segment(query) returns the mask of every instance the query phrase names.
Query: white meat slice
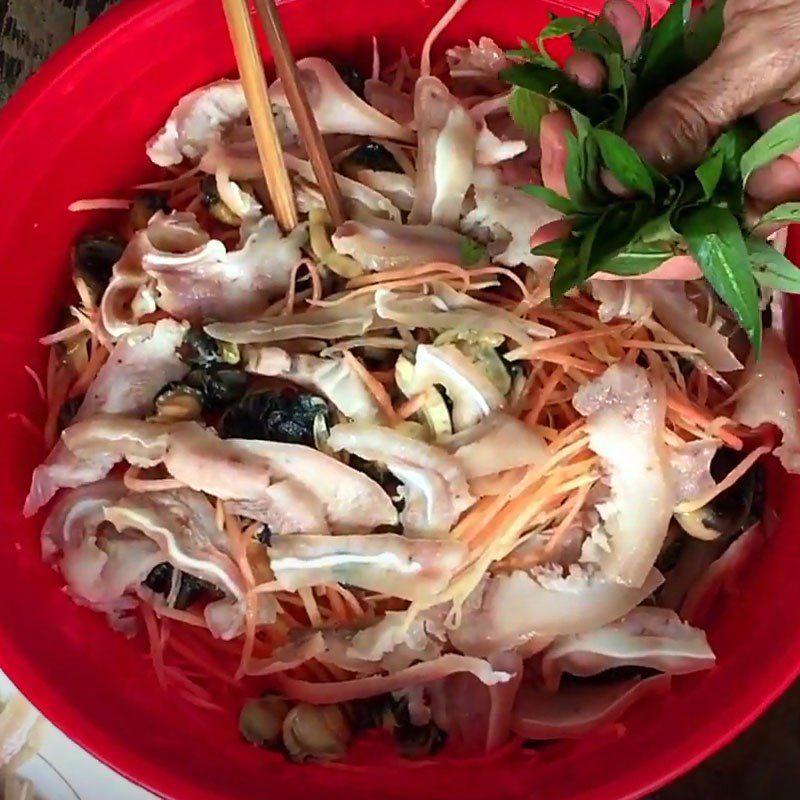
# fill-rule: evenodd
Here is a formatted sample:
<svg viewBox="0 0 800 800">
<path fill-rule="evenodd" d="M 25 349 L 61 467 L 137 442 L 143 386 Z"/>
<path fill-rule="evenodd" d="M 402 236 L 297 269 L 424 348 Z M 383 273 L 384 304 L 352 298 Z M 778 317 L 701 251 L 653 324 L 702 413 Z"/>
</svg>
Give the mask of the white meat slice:
<svg viewBox="0 0 800 800">
<path fill-rule="evenodd" d="M 205 153 L 210 142 L 218 138 L 227 126 L 247 115 L 247 104 L 240 80 L 222 80 L 193 91 L 182 98 L 173 110 L 161 131 L 148 143 L 147 153 L 152 162 L 163 167 L 178 165 L 186 157 L 193 159 L 200 157 Z"/>
<path fill-rule="evenodd" d="M 557 691 L 563 673 L 584 677 L 592 676 L 616 667 L 631 666 L 657 670 L 672 675 L 685 674 L 714 667 L 715 657 L 708 643 L 704 632 L 683 622 L 673 610 L 653 607 L 638 607 L 618 621 L 593 631 L 558 638 L 542 655 L 541 667 L 545 685 L 551 691 Z"/>
<path fill-rule="evenodd" d="M 243 599 L 245 590 L 244 579 L 230 555 L 228 541 L 216 524 L 214 508 L 203 494 L 187 489 L 173 491 L 132 493 L 106 509 L 105 518 L 119 530 L 137 530 L 153 541 L 164 556 L 175 568 L 207 581 L 239 600 Z"/>
<path fill-rule="evenodd" d="M 721 444 L 718 439 L 692 441 L 676 447 L 670 447 L 668 451 L 675 494 L 676 505 L 694 500 L 713 488 L 715 482 L 710 471 L 711 462 Z"/>
<path fill-rule="evenodd" d="M 333 533 L 356 533 L 372 530 L 378 526 L 395 524 L 397 513 L 388 495 L 378 484 L 366 475 L 325 454 L 304 445 L 262 441 L 230 439 L 226 442 L 261 459 L 266 463 L 275 479 L 296 481 L 315 496 L 325 509 L 326 518 Z"/>
<path fill-rule="evenodd" d="M 475 169 L 474 183 L 475 207 L 463 217 L 460 225 L 462 232 L 489 243 L 493 261 L 509 266 L 526 265 L 538 271 L 549 269 L 553 259 L 531 254 L 530 240 L 533 233 L 540 227 L 561 218 L 561 213 L 551 208 L 544 202 L 502 182 L 499 171 L 488 166 Z"/>
<path fill-rule="evenodd" d="M 450 633 L 450 641 L 462 652 L 473 655 L 487 655 L 497 651 L 515 649 L 534 637 L 565 635 L 590 631 L 623 617 L 654 591 L 662 581 L 660 574 L 653 569 L 642 586 L 637 588 L 607 581 L 600 576 L 572 566 L 565 577 L 560 566 L 538 568 L 532 575 L 521 571 L 491 577 L 482 583 L 464 605 L 460 625 Z"/>
<path fill-rule="evenodd" d="M 100 313 L 103 333 L 111 339 L 116 339 L 133 330 L 142 316 L 155 311 L 157 307 L 157 297 L 153 278 L 143 270 L 143 261 L 146 255 L 180 255 L 201 250 L 209 243 L 210 236 L 200 226 L 194 214 L 182 212 L 175 212 L 168 215 L 159 211 L 149 219 L 147 227 L 135 233 L 119 261 L 114 265 L 110 283 L 103 295 L 100 305 Z"/>
<path fill-rule="evenodd" d="M 317 496 L 297 480 L 280 480 L 263 489 L 263 499 L 252 501 L 248 500 L 232 501 L 228 502 L 228 509 L 233 513 L 265 523 L 272 533 L 281 534 L 295 533 L 318 534 L 329 534 L 330 530 L 326 517 L 326 508 Z"/>
<path fill-rule="evenodd" d="M 461 465 L 468 479 L 471 480 L 515 468 L 541 463 L 547 456 L 547 447 L 543 438 L 520 420 L 501 411 L 495 411 L 473 426 L 440 442 L 441 446 L 454 455 Z"/>
<path fill-rule="evenodd" d="M 159 307 L 176 317 L 198 323 L 215 320 L 235 322 L 253 318 L 266 309 L 270 300 L 283 295 L 289 287 L 292 271 L 302 258 L 301 248 L 307 241 L 306 226 L 299 226 L 284 238 L 273 217 L 269 216 L 242 225 L 240 248 L 229 252 L 221 241 L 214 239 L 195 249 L 184 253 L 173 253 L 160 251 L 145 253 L 142 262 L 143 270 L 156 281 Z"/>
<path fill-rule="evenodd" d="M 464 237 L 448 228 L 436 225 L 409 225 L 375 218 L 363 221 L 348 221 L 341 225 L 332 236 L 333 245 L 338 253 L 350 256 L 363 265 L 367 270 L 377 272 L 421 265 L 436 262 L 460 264 L 462 260 L 462 247 L 465 241 Z"/>
<path fill-rule="evenodd" d="M 414 112 L 418 135 L 417 180 L 414 203 L 408 221 L 412 224 L 437 224 L 452 228 L 457 226 L 465 196 L 472 182 L 477 133 L 475 124 L 467 111 L 450 93 L 446 86 L 437 78 L 429 76 L 418 79 L 415 89 Z"/>
<path fill-rule="evenodd" d="M 333 451 L 346 450 L 366 460 L 383 463 L 403 484 L 402 492 L 405 502 L 400 518 L 406 535 L 435 537 L 446 535 L 462 513 L 473 504 L 466 477 L 457 459 L 437 447 L 407 436 L 395 430 L 382 426 L 351 423 L 334 426 L 327 443 Z"/>
<path fill-rule="evenodd" d="M 434 596 L 445 588 L 454 572 L 461 566 L 466 555 L 466 546 L 458 542 L 423 539 L 410 539 L 394 534 L 371 534 L 367 535 L 325 536 L 294 535 L 273 536 L 269 548 L 270 563 L 276 579 L 282 588 L 292 591 L 321 584 L 341 582 L 379 593 L 411 600 L 422 600 Z"/>
<path fill-rule="evenodd" d="M 298 77 L 304 89 L 321 134 L 352 134 L 374 138 L 383 138 L 409 142 L 414 142 L 414 134 L 409 128 L 386 116 L 356 95 L 344 82 L 334 66 L 327 60 L 316 57 L 308 57 L 297 62 Z M 269 89 L 270 101 L 282 110 L 284 119 L 292 133 L 298 133 L 295 121 L 280 78 Z"/>
<path fill-rule="evenodd" d="M 607 369 L 600 377 L 580 388 L 574 396 L 573 404 L 578 412 L 585 416 L 590 448 L 600 456 L 606 470 L 611 492 L 611 498 L 598 507 L 609 542 L 610 551 L 599 553 L 599 563 L 604 576 L 632 587 L 642 586 L 648 578 L 665 538 L 675 500 L 671 469 L 663 437 L 665 422 L 665 391 L 663 385 L 653 385 L 642 368 L 630 365 L 616 364 Z"/>
<path fill-rule="evenodd" d="M 774 452 L 786 470 L 793 473 L 800 473 L 800 384 L 795 366 L 786 348 L 786 343 L 775 330 L 764 330 L 761 355 L 757 361 L 751 356 L 742 379 L 742 390 L 733 415 L 734 419 L 753 428 L 763 424 L 771 424 L 777 426 L 783 435 L 781 444 Z"/>
<path fill-rule="evenodd" d="M 140 416 L 151 411 L 155 395 L 165 384 L 182 378 L 188 370 L 178 356 L 177 352 L 187 327 L 171 320 L 162 320 L 155 324 L 141 326 L 120 340 L 90 386 L 74 419 L 79 422 L 99 413 Z M 41 465 L 34 470 L 30 490 L 23 512 L 30 517 L 50 500 L 60 488 L 81 486 L 102 479 L 114 465 L 100 452 L 96 452 L 91 460 L 82 460 L 74 456 L 60 441 Z"/>
<path fill-rule="evenodd" d="M 708 324 L 700 319 L 697 307 L 687 298 L 685 282 L 678 281 L 648 280 L 640 288 L 650 300 L 655 316 L 667 329 L 685 343 L 695 346 L 700 350 L 704 359 L 710 367 L 718 372 L 728 372 L 742 369 L 742 365 L 731 350 L 729 338 L 720 332 L 713 322 Z"/>
</svg>

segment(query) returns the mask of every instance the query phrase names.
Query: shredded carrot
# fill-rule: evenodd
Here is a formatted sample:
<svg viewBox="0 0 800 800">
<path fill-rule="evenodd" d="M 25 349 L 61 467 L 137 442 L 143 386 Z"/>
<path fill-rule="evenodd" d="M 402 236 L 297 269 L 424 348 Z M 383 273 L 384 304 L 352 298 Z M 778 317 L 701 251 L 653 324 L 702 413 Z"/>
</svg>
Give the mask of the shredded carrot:
<svg viewBox="0 0 800 800">
<path fill-rule="evenodd" d="M 140 608 L 147 633 L 150 647 L 150 652 L 153 663 L 156 676 L 161 687 L 166 691 L 168 686 L 165 668 L 164 657 L 164 650 L 154 611 L 148 603 L 140 603 Z"/>
<path fill-rule="evenodd" d="M 326 584 L 325 589 L 325 594 L 335 617 L 335 618 L 341 622 L 345 622 L 348 617 L 347 610 L 343 600 L 334 587 Z"/>
<path fill-rule="evenodd" d="M 545 547 L 545 554 L 549 555 L 554 552 L 558 546 L 571 525 L 581 510 L 594 483 L 586 483 L 578 490 L 572 500 L 568 505 L 568 511 L 559 525 L 555 528 L 548 541 Z"/>
<path fill-rule="evenodd" d="M 535 424 L 538 420 L 539 416 L 546 404 L 548 398 L 563 378 L 565 371 L 563 366 L 559 365 L 551 374 L 544 383 L 539 391 L 536 392 L 536 398 L 533 405 L 525 418 L 525 422 L 530 425 Z"/>
<path fill-rule="evenodd" d="M 426 280 L 431 281 L 430 274 L 442 273 L 456 276 L 463 280 L 465 286 L 470 286 L 470 272 L 454 264 L 434 262 L 420 266 L 416 266 L 365 274 L 352 279 L 347 284 L 348 289 L 358 288 L 375 284 L 390 284 L 395 281 L 413 277 L 428 276 Z"/>
<path fill-rule="evenodd" d="M 402 404 L 397 410 L 397 415 L 402 419 L 407 419 L 421 409 L 425 404 L 426 394 L 423 392 L 415 395 Z"/>
<path fill-rule="evenodd" d="M 23 368 L 26 372 L 33 380 L 39 395 L 42 401 L 46 402 L 47 398 L 47 394 L 43 382 L 36 372 L 29 365 L 24 365 Z"/>
<path fill-rule="evenodd" d="M 503 275 L 513 282 L 519 289 L 526 304 L 534 305 L 534 298 L 529 292 L 525 284 L 516 273 L 507 268 L 495 266 L 469 270 L 470 279 L 483 275 Z"/>
<path fill-rule="evenodd" d="M 695 405 L 686 397 L 681 397 L 670 391 L 667 395 L 667 407 L 680 414 L 683 419 L 696 424 L 699 428 L 706 428 L 713 420 L 709 412 L 702 409 Z M 721 427 L 716 434 L 725 444 L 737 450 L 741 450 L 743 446 L 741 438 Z"/>
<path fill-rule="evenodd" d="M 334 587 L 335 591 L 340 595 L 356 619 L 360 618 L 364 616 L 364 610 L 352 592 L 340 584 L 336 584 Z"/>
<path fill-rule="evenodd" d="M 289 280 L 289 286 L 281 314 L 286 315 L 293 313 L 296 301 L 297 283 L 297 276 L 300 268 L 305 268 L 308 273 L 312 286 L 312 290 L 311 297 L 312 301 L 319 301 L 322 296 L 322 283 L 318 268 L 310 259 L 301 259 L 292 269 Z"/>
<path fill-rule="evenodd" d="M 302 600 L 310 624 L 317 628 L 322 626 L 322 620 L 320 610 L 316 602 L 313 591 L 308 587 L 303 587 L 298 590 L 298 594 Z"/>
<path fill-rule="evenodd" d="M 353 355 L 350 351 L 343 352 L 343 359 L 350 365 L 353 370 L 361 379 L 375 399 L 378 405 L 384 413 L 390 423 L 394 425 L 402 421 L 402 417 L 398 415 L 394 408 L 388 393 L 381 382 L 373 377 L 360 360 Z"/>
</svg>

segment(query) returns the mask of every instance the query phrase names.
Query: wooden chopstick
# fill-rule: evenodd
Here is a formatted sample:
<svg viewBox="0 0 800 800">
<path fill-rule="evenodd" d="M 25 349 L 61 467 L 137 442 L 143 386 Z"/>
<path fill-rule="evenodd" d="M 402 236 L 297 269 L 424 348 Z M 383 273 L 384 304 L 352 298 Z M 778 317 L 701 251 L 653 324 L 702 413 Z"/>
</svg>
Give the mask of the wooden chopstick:
<svg viewBox="0 0 800 800">
<path fill-rule="evenodd" d="M 266 33 L 276 66 L 277 73 L 280 78 L 300 134 L 315 174 L 332 222 L 337 227 L 346 220 L 343 201 L 326 148 L 304 90 L 299 80 L 298 71 L 274 0 L 253 0 Z"/>
<path fill-rule="evenodd" d="M 271 108 L 262 61 L 250 17 L 247 0 L 222 0 L 226 18 L 249 111 L 259 155 L 267 187 L 277 222 L 284 232 L 289 232 L 297 226 L 298 220 L 292 185 L 283 158 L 282 150 Z"/>
</svg>

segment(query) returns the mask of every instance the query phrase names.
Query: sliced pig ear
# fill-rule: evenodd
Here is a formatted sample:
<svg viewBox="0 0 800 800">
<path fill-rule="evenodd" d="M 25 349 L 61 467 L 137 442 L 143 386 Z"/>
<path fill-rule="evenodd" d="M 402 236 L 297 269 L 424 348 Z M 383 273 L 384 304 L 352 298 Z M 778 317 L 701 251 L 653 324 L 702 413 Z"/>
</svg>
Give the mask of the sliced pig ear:
<svg viewBox="0 0 800 800">
<path fill-rule="evenodd" d="M 669 690 L 671 680 L 669 675 L 658 675 L 644 680 L 637 679 L 603 686 L 591 685 L 571 685 L 554 694 L 543 691 L 530 686 L 523 686 L 519 692 L 512 717 L 512 731 L 523 738 L 535 740 L 548 740 L 577 738 L 614 722 L 634 704 L 645 697 L 663 694 Z"/>
<path fill-rule="evenodd" d="M 106 509 L 106 519 L 119 530 L 133 529 L 139 531 L 157 544 L 167 560 L 176 568 L 207 581 L 240 601 L 245 597 L 244 579 L 227 549 L 227 540 L 220 532 L 216 523 L 214 508 L 202 493 L 186 489 L 132 494 Z"/>
<path fill-rule="evenodd" d="M 671 469 L 663 439 L 665 423 L 666 397 L 663 384 L 652 383 L 646 371 L 638 366 L 615 364 L 607 369 L 600 377 L 580 388 L 573 398 L 574 408 L 585 417 L 590 449 L 599 455 L 608 474 L 611 496 L 602 513 L 605 530 L 609 537 L 609 549 L 598 548 L 592 559 L 597 561 L 605 578 L 632 586 L 641 586 L 650 573 L 666 536 L 675 503 Z"/>
<path fill-rule="evenodd" d="M 461 515 L 475 500 L 470 493 L 465 474 L 458 460 L 440 448 L 410 437 L 390 428 L 374 425 L 351 423 L 337 425 L 332 429 L 327 445 L 334 451 L 345 450 L 369 461 L 382 462 L 403 484 L 402 492 L 405 502 L 400 518 L 405 534 L 411 536 L 444 537 Z"/>
<path fill-rule="evenodd" d="M 88 532 L 95 531 L 104 520 L 104 508 L 123 497 L 128 491 L 122 480 L 114 477 L 84 486 L 72 489 L 61 496 L 51 509 L 42 529 L 41 535 L 43 559 L 49 562 L 68 547 L 79 545 Z"/>
<path fill-rule="evenodd" d="M 307 228 L 300 225 L 284 237 L 271 215 L 259 219 L 249 218 L 242 225 L 241 245 L 239 249 L 228 251 L 223 243 L 216 239 L 208 240 L 191 250 L 167 252 L 160 250 L 145 253 L 142 259 L 142 269 L 156 284 L 159 307 L 176 317 L 198 323 L 206 319 L 235 322 L 253 318 L 264 311 L 272 300 L 283 295 L 289 287 L 292 273 L 302 259 L 301 247 L 307 242 Z"/>
<path fill-rule="evenodd" d="M 644 584 L 638 588 L 628 587 L 577 571 L 563 578 L 561 566 L 553 569 L 540 569 L 532 576 L 521 570 L 487 579 L 464 604 L 460 626 L 450 633 L 451 642 L 462 652 L 485 656 L 498 650 L 513 649 L 535 637 L 554 636 L 586 632 L 607 624 L 627 614 L 660 585 L 663 579 L 656 570 L 652 570 Z"/>
<path fill-rule="evenodd" d="M 502 472 L 513 468 L 527 466 L 542 462 L 547 456 L 547 447 L 543 438 L 522 421 L 501 411 L 496 411 L 471 428 L 447 438 L 439 444 L 453 454 L 462 466 L 469 480 Z"/>
<path fill-rule="evenodd" d="M 742 378 L 742 389 L 733 416 L 735 420 L 753 428 L 763 424 L 775 425 L 782 433 L 781 445 L 774 451 L 786 470 L 793 473 L 800 473 L 800 384 L 797 371 L 780 334 L 773 329 L 764 330 L 764 337 L 761 355 L 757 362 L 752 355 Z"/>
<path fill-rule="evenodd" d="M 547 690 L 557 692 L 563 672 L 587 678 L 613 668 L 630 666 L 656 670 L 672 675 L 685 674 L 711 668 L 715 662 L 715 656 L 709 646 L 704 632 L 683 622 L 673 610 L 652 607 L 640 607 L 632 611 L 621 620 L 594 631 L 557 639 L 542 655 L 542 673 Z"/>
<path fill-rule="evenodd" d="M 247 112 L 247 104 L 241 84 L 238 80 L 222 80 L 191 92 L 179 101 L 161 131 L 147 145 L 147 156 L 158 166 L 175 166 L 186 158 L 198 158 L 204 154 L 212 141 L 216 140 L 227 125 L 243 117 Z"/>
<path fill-rule="evenodd" d="M 369 532 L 382 525 L 394 525 L 397 520 L 397 513 L 389 497 L 380 485 L 362 472 L 356 470 L 327 454 L 308 446 L 271 441 L 228 439 L 225 444 L 235 447 L 239 451 L 261 460 L 268 466 L 275 478 L 292 481 L 313 495 L 323 507 L 331 532 L 343 534 Z"/>
<path fill-rule="evenodd" d="M 454 228 L 458 223 L 464 199 L 473 179 L 475 149 L 477 140 L 477 128 L 469 113 L 437 77 L 423 77 L 418 80 L 415 89 L 414 112 L 418 136 L 417 180 L 414 203 L 408 221 L 413 224 L 434 223 Z"/>
<path fill-rule="evenodd" d="M 299 75 L 321 134 L 333 134 L 342 133 L 412 142 L 415 136 L 410 129 L 378 111 L 359 97 L 346 85 L 333 65 L 324 58 L 311 57 L 300 60 L 297 65 Z M 270 100 L 276 105 L 283 107 L 287 122 L 296 134 L 297 128 L 281 80 L 277 80 L 269 89 Z"/>
<path fill-rule="evenodd" d="M 488 686 L 469 673 L 457 673 L 429 685 L 427 691 L 431 699 L 430 705 L 434 722 L 448 734 L 448 747 L 460 755 L 477 754 L 494 750 L 503 745 L 511 736 L 512 712 L 523 675 L 522 659 L 514 653 L 498 653 L 487 659 L 493 668 L 510 673 L 513 677 L 508 681 Z"/>
<path fill-rule="evenodd" d="M 282 588 L 291 591 L 328 583 L 344 582 L 370 591 L 411 600 L 427 601 L 435 597 L 446 588 L 453 574 L 462 566 L 466 553 L 466 546 L 458 542 L 427 539 L 411 539 L 395 534 L 375 533 L 364 535 L 313 536 L 300 534 L 273 536 L 269 548 L 270 563 L 277 582 Z"/>
<path fill-rule="evenodd" d="M 162 320 L 157 323 L 135 327 L 115 345 L 113 351 L 89 387 L 76 417 L 80 421 L 99 413 L 139 416 L 151 412 L 154 397 L 163 386 L 184 376 L 189 369 L 178 357 L 177 350 L 183 339 L 187 327 L 172 320 Z M 50 500 L 60 488 L 82 486 L 103 479 L 114 465 L 107 455 L 97 451 L 89 458 L 78 457 L 62 442 L 58 442 L 44 463 L 35 468 L 24 510 L 25 516 L 31 516 Z"/>
<path fill-rule="evenodd" d="M 376 218 L 366 219 L 359 221 L 350 220 L 341 225 L 332 236 L 332 242 L 337 252 L 350 256 L 370 270 L 378 272 L 433 263 L 457 263 L 461 261 L 464 238 L 453 230 L 435 225 L 405 225 L 401 223 Z"/>
</svg>

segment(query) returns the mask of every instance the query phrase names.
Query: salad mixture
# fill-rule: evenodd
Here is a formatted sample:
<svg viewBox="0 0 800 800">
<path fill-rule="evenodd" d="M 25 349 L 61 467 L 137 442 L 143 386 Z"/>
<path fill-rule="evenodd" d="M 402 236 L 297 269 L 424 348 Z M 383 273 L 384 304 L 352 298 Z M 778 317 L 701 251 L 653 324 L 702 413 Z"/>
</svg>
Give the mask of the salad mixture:
<svg viewBox="0 0 800 800">
<path fill-rule="evenodd" d="M 782 292 L 800 288 L 796 269 L 780 254 L 784 224 L 798 213 L 792 204 L 746 224 L 742 186 L 751 169 L 798 144 L 798 121 L 790 118 L 759 139 L 744 122 L 724 132 L 697 171 L 667 179 L 643 162 L 621 136 L 627 120 L 656 92 L 708 55 L 719 37 L 721 1 L 695 27 L 688 24 L 688 3 L 678 3 L 655 28 L 621 0 L 612 0 L 633 23 L 633 35 L 600 18 L 555 18 L 532 45 L 508 52 L 486 36 L 431 58 L 435 39 L 467 0 L 458 0 L 425 41 L 418 61 L 405 52 L 388 64 L 376 41 L 371 73 L 314 56 L 299 60 L 300 75 L 335 168 L 349 219 L 332 226 L 279 79 L 269 91 L 302 222 L 283 232 L 271 214 L 242 86 L 224 79 L 182 97 L 146 150 L 163 174 L 122 200 L 80 200 L 72 210 L 116 209 L 117 228 L 83 235 L 73 249 L 75 296 L 60 330 L 42 340 L 50 349 L 45 381 L 47 458 L 34 472 L 26 515 L 50 505 L 42 533 L 43 558 L 59 570 L 74 601 L 102 613 L 124 635 L 146 632 L 157 678 L 170 692 L 210 714 L 237 716 L 245 740 L 301 759 L 338 759 L 369 728 L 391 732 L 406 756 L 500 752 L 523 741 L 576 737 L 613 722 L 639 698 L 667 691 L 672 676 L 713 668 L 715 655 L 699 625 L 732 575 L 763 542 L 762 458 L 772 452 L 788 471 L 800 471 L 800 385 L 783 339 Z M 562 69 L 547 51 L 549 39 L 568 36 L 579 54 Z"/>
</svg>

